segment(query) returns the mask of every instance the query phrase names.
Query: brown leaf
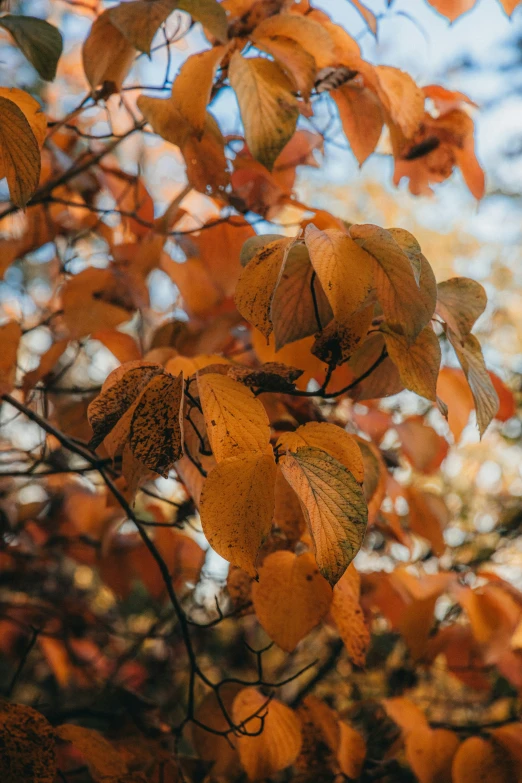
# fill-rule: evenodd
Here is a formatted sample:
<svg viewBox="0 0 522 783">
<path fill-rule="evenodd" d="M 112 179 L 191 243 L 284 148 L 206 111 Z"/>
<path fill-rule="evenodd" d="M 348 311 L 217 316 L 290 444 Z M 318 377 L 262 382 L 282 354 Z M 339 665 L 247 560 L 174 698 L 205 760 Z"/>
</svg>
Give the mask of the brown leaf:
<svg viewBox="0 0 522 783">
<path fill-rule="evenodd" d="M 24 208 L 34 193 L 39 184 L 41 164 L 39 143 L 23 110 L 14 101 L 0 95 L 0 160 L 1 175 L 7 177 L 11 201 L 20 208 Z"/>
<path fill-rule="evenodd" d="M 456 277 L 438 284 L 437 289 L 437 312 L 455 334 L 461 336 L 468 334 L 479 317 L 485 310 L 487 303 L 487 297 L 483 286 L 471 279 L 462 277 Z"/>
<path fill-rule="evenodd" d="M 242 271 L 235 292 L 235 303 L 242 316 L 266 337 L 270 335 L 273 329 L 271 314 L 271 304 L 280 275 L 292 242 L 290 238 L 282 238 L 269 243 L 258 250 Z"/>
<path fill-rule="evenodd" d="M 0 704 L 0 777 L 6 783 L 17 781 L 33 781 L 37 783 L 54 783 L 56 772 L 55 743 L 54 731 L 44 716 L 29 706 L 15 704 L 2 700 Z"/>
<path fill-rule="evenodd" d="M 0 344 L 1 348 L 0 357 L 0 396 L 11 392 L 14 387 L 16 376 L 16 363 L 19 344 L 22 334 L 21 326 L 14 320 L 0 326 Z"/>
<path fill-rule="evenodd" d="M 105 783 L 122 777 L 129 771 L 122 755 L 117 749 L 96 730 L 70 724 L 64 724 L 56 729 L 57 735 L 63 740 L 72 743 L 85 759 L 90 772 L 96 783 Z"/>
<path fill-rule="evenodd" d="M 120 90 L 123 82 L 131 68 L 136 54 L 135 48 L 112 22 L 111 15 L 111 8 L 101 14 L 94 22 L 90 32 L 83 45 L 82 55 L 85 74 L 91 87 L 95 88 L 106 82 L 111 83 L 116 91 Z"/>
<path fill-rule="evenodd" d="M 175 9 L 178 4 L 175 0 L 133 0 L 129 2 L 122 2 L 108 10 L 108 16 L 110 21 L 134 48 L 150 56 L 150 49 L 154 36 L 162 24 Z"/>
<path fill-rule="evenodd" d="M 453 760 L 452 771 L 452 777 L 453 783 L 480 783 L 486 779 L 489 783 L 513 783 L 517 776 L 516 762 L 497 741 L 483 737 L 473 736 L 465 740 L 459 747 Z"/>
</svg>

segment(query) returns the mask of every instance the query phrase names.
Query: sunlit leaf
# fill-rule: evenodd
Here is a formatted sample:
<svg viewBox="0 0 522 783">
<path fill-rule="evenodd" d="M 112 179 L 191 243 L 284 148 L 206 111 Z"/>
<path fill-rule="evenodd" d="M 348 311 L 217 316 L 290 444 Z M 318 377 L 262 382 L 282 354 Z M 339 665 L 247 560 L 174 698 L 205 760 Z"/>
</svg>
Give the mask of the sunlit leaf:
<svg viewBox="0 0 522 783">
<path fill-rule="evenodd" d="M 281 465 L 284 476 L 299 497 L 312 538 L 316 560 L 323 576 L 333 585 L 339 580 L 361 547 L 367 525 L 367 510 L 361 488 L 350 471 L 326 452 L 314 447 L 302 447 L 294 454 L 287 455 Z"/>
</svg>

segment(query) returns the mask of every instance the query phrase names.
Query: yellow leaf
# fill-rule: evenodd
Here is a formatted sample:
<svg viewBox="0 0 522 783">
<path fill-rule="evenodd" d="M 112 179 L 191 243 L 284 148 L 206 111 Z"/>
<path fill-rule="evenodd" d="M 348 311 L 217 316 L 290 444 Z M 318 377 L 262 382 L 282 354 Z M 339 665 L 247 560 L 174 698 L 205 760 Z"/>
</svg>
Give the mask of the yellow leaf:
<svg viewBox="0 0 522 783">
<path fill-rule="evenodd" d="M 362 456 L 357 442 L 355 438 L 339 426 L 325 422 L 310 422 L 297 428 L 296 432 L 287 432 L 282 434 L 277 441 L 281 453 L 288 451 L 294 452 L 304 446 L 311 446 L 325 451 L 345 466 L 353 475 L 358 482 L 362 483 L 364 476 L 364 468 Z"/>
<path fill-rule="evenodd" d="M 429 322 L 434 312 L 435 301 L 432 308 L 420 291 L 410 259 L 394 238 L 392 234 L 384 229 L 369 224 L 350 227 L 350 235 L 368 254 L 374 262 L 374 277 L 379 301 L 389 327 L 398 334 L 406 336 L 410 344 Z"/>
<path fill-rule="evenodd" d="M 41 162 L 39 145 L 30 124 L 21 108 L 14 102 L 0 95 L 0 149 L 1 159 L 0 166 L 2 175 L 7 178 L 11 200 L 17 207 L 24 208 L 34 193 L 39 183 Z"/>
<path fill-rule="evenodd" d="M 37 783 L 54 783 L 56 772 L 55 741 L 54 730 L 45 717 L 31 707 L 2 701 L 0 705 L 0 745 L 2 749 L 0 756 L 0 779 L 6 783 L 18 781 L 33 781 Z"/>
<path fill-rule="evenodd" d="M 338 631 L 351 660 L 356 666 L 363 667 L 366 659 L 366 655 L 370 642 L 370 632 L 365 622 L 359 599 L 360 595 L 360 577 L 352 562 L 334 588 L 331 610 L 331 616 L 335 623 Z"/>
<path fill-rule="evenodd" d="M 465 335 L 469 333 L 476 321 L 486 308 L 487 302 L 487 297 L 483 286 L 471 279 L 462 277 L 456 277 L 440 283 L 437 287 L 437 312 L 456 335 Z"/>
<path fill-rule="evenodd" d="M 513 783 L 517 778 L 517 770 L 515 761 L 497 741 L 477 736 L 473 736 L 465 740 L 459 747 L 453 760 L 452 771 L 452 783 L 481 783 L 485 781 L 489 783 Z"/>
<path fill-rule="evenodd" d="M 251 38 L 256 42 L 261 39 L 283 36 L 296 42 L 315 59 L 319 69 L 335 63 L 332 52 L 333 43 L 328 31 L 322 24 L 306 16 L 284 13 L 279 13 L 264 19 L 255 29 Z"/>
<path fill-rule="evenodd" d="M 420 333 L 414 342 L 410 345 L 405 337 L 383 329 L 386 346 L 389 356 L 397 368 L 404 387 L 430 400 L 435 401 L 437 380 L 441 362 L 441 352 L 439 340 L 429 323 Z"/>
<path fill-rule="evenodd" d="M 134 48 L 149 55 L 153 38 L 161 25 L 175 9 L 178 5 L 176 0 L 133 0 L 129 2 L 122 2 L 107 11 L 110 21 Z"/>
<path fill-rule="evenodd" d="M 94 89 L 106 82 L 113 84 L 116 91 L 120 90 L 123 82 L 133 63 L 136 53 L 136 49 L 114 25 L 111 19 L 110 8 L 101 14 L 94 22 L 88 36 L 83 45 L 82 55 L 85 74 L 90 86 Z"/>
<path fill-rule="evenodd" d="M 20 325 L 15 321 L 10 321 L 0 327 L 0 396 L 7 393 L 11 392 L 15 384 L 16 370 L 16 363 L 18 348 L 22 333 Z"/>
<path fill-rule="evenodd" d="M 322 574 L 333 585 L 339 580 L 361 547 L 367 525 L 367 509 L 361 488 L 351 472 L 337 460 L 319 448 L 305 447 L 284 458 L 281 463 L 281 468 L 286 479 L 299 497 L 312 538 L 316 560 Z"/>
<path fill-rule="evenodd" d="M 287 482 L 278 466 L 275 488 L 275 502 L 274 517 L 273 521 L 275 526 L 280 528 L 285 535 L 287 539 L 293 543 L 300 540 L 306 526 L 300 502 L 296 494 Z"/>
<path fill-rule="evenodd" d="M 244 58 L 237 50 L 231 58 L 228 72 L 231 85 L 237 94 L 247 144 L 254 158 L 270 170 L 285 145 L 290 139 L 295 131 L 299 110 L 292 83 L 278 64 L 263 58 Z"/>
<path fill-rule="evenodd" d="M 236 287 L 235 296 L 236 306 L 243 317 L 259 330 L 266 338 L 272 333 L 271 304 L 280 274 L 290 247 L 293 240 L 286 238 L 282 238 L 269 243 L 258 251 L 243 269 Z"/>
<path fill-rule="evenodd" d="M 270 637 L 285 651 L 291 652 L 304 637 L 321 621 L 328 611 L 332 598 L 332 590 L 329 584 L 320 574 L 314 559 L 309 552 L 298 556 L 288 551 L 279 551 L 266 556 L 259 571 L 259 581 L 252 584 L 252 595 L 255 612 L 260 623 Z"/>
<path fill-rule="evenodd" d="M 359 780 L 366 756 L 366 744 L 364 739 L 358 731 L 344 721 L 339 721 L 340 732 L 339 747 L 337 753 L 337 759 L 342 772 L 348 779 Z"/>
<path fill-rule="evenodd" d="M 270 427 L 268 417 L 262 403 L 249 388 L 227 376 L 214 373 L 198 375 L 198 388 L 209 439 L 215 458 L 218 463 L 226 458 L 246 453 L 268 453 L 270 439 Z"/>
<path fill-rule="evenodd" d="M 269 700 L 254 688 L 245 688 L 235 697 L 232 713 L 235 725 L 243 725 L 244 731 L 257 736 L 245 736 L 244 732 L 237 736 L 236 740 L 241 762 L 251 782 L 266 778 L 290 765 L 296 759 L 301 747 L 302 741 L 300 722 L 294 712 L 288 707 L 275 699 Z"/>
<path fill-rule="evenodd" d="M 460 337 L 448 329 L 447 335 L 456 353 L 469 385 L 475 405 L 477 422 L 481 438 L 499 408 L 499 399 L 487 370 L 479 341 L 474 335 L 468 334 Z"/>
<path fill-rule="evenodd" d="M 207 105 L 209 101 L 216 71 L 228 48 L 224 46 L 217 46 L 209 50 L 195 54 L 189 57 L 182 66 L 179 73 L 172 86 L 172 102 L 181 115 L 191 126 L 200 138 L 203 133 L 207 120 Z M 148 6 L 147 0 L 139 0 Z"/>
<path fill-rule="evenodd" d="M 451 772 L 453 759 L 459 747 L 459 739 L 454 732 L 444 729 L 434 729 L 420 727 L 411 731 L 406 738 L 406 758 L 417 778 L 420 783 L 446 783 L 451 780 Z"/>
<path fill-rule="evenodd" d="M 255 566 L 258 551 L 270 530 L 274 511 L 274 491 L 276 475 L 276 466 L 273 456 L 260 453 L 248 453 L 225 459 L 209 472 L 204 484 L 200 504 L 200 513 L 203 530 L 211 546 L 224 558 L 253 576 L 257 574 Z"/>
</svg>

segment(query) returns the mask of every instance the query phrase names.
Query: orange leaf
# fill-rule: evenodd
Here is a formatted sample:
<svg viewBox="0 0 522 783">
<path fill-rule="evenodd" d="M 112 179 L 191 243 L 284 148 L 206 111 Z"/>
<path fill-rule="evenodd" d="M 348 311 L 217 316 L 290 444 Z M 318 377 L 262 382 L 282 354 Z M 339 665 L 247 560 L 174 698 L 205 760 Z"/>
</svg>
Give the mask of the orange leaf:
<svg viewBox="0 0 522 783">
<path fill-rule="evenodd" d="M 257 736 L 246 736 L 243 732 L 237 736 L 237 744 L 241 762 L 250 780 L 254 781 L 268 777 L 292 764 L 300 751 L 302 740 L 300 722 L 292 710 L 274 698 L 270 701 L 254 688 L 244 688 L 236 697 L 233 704 L 233 718 L 236 725 L 243 725 L 244 731 Z"/>
<path fill-rule="evenodd" d="M 328 611 L 332 598 L 332 590 L 324 578 L 320 575 L 313 557 L 309 552 L 298 556 L 289 551 L 280 551 L 267 555 L 259 571 L 259 581 L 253 583 L 252 592 L 254 608 L 259 621 L 269 636 L 284 650 L 291 652 L 304 637 L 321 621 Z"/>
</svg>

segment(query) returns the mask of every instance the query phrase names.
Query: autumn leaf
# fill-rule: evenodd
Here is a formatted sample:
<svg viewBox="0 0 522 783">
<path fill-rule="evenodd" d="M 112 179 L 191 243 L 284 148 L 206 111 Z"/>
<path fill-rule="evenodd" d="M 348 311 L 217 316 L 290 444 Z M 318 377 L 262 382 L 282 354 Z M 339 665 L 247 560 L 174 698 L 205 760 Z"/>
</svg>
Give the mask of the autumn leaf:
<svg viewBox="0 0 522 783">
<path fill-rule="evenodd" d="M 308 101 L 315 83 L 317 71 L 317 65 L 314 56 L 307 51 L 297 42 L 285 36 L 252 36 L 257 48 L 262 50 L 273 56 L 275 60 L 293 82 L 297 91 L 299 91 L 304 99 Z"/>
<path fill-rule="evenodd" d="M 0 775 L 4 781 L 27 780 L 38 781 L 38 783 L 54 783 L 57 767 L 56 762 L 54 730 L 44 716 L 31 707 L 7 702 L 3 698 L 0 702 Z"/>
<path fill-rule="evenodd" d="M 210 544 L 216 552 L 233 564 L 238 566 L 251 575 L 256 576 L 256 558 L 260 547 L 270 531 L 274 510 L 274 490 L 276 475 L 276 465 L 272 455 L 259 453 L 244 453 L 239 456 L 225 458 L 209 472 L 204 484 L 200 504 L 200 513 L 203 530 Z"/>
<path fill-rule="evenodd" d="M 499 403 L 498 396 L 486 368 L 480 344 L 476 337 L 471 334 L 460 337 L 448 329 L 447 334 L 451 343 L 454 348 L 467 380 L 474 400 L 477 418 L 477 423 L 481 437 L 498 411 Z"/>
<path fill-rule="evenodd" d="M 84 758 L 91 774 L 97 783 L 104 783 L 108 780 L 121 779 L 128 771 L 123 755 L 107 740 L 96 730 L 71 724 L 65 724 L 57 728 L 57 734 L 62 740 L 72 743 Z"/>
<path fill-rule="evenodd" d="M 339 580 L 361 547 L 367 525 L 367 510 L 361 488 L 350 471 L 326 452 L 314 447 L 304 447 L 297 450 L 295 454 L 287 455 L 281 465 L 284 476 L 299 497 L 312 538 L 316 560 L 323 576 L 333 585 Z"/>
<path fill-rule="evenodd" d="M 487 303 L 487 297 L 484 288 L 478 283 L 468 278 L 458 277 L 439 283 L 437 287 L 437 312 L 455 334 L 461 336 L 469 334 L 476 321 L 485 310 Z"/>
<path fill-rule="evenodd" d="M 334 588 L 331 609 L 331 615 L 351 660 L 356 666 L 363 667 L 366 659 L 366 655 L 370 642 L 370 633 L 360 605 L 360 577 L 352 562 Z"/>
<path fill-rule="evenodd" d="M 459 746 L 459 740 L 455 733 L 446 729 L 432 729 L 420 727 L 409 732 L 406 741 L 406 758 L 420 783 L 444 783 L 451 778 L 452 763 Z"/>
<path fill-rule="evenodd" d="M 309 16 L 298 16 L 286 13 L 281 13 L 269 16 L 258 24 L 252 35 L 252 40 L 256 42 L 268 38 L 286 38 L 295 42 L 315 60 L 318 68 L 322 68 L 333 63 L 332 51 L 332 40 L 327 29 L 322 25 Z"/>
<path fill-rule="evenodd" d="M 516 762 L 499 743 L 491 738 L 472 736 L 465 740 L 458 749 L 453 759 L 452 772 L 453 783 L 477 783 L 485 779 L 494 783 L 510 783 L 517 778 Z"/>
<path fill-rule="evenodd" d="M 328 611 L 332 598 L 332 591 L 327 581 L 320 575 L 313 556 L 307 552 L 297 556 L 293 552 L 281 551 L 270 554 L 265 558 L 259 572 L 259 581 L 253 583 L 252 598 L 257 618 L 267 633 L 282 649 L 291 652 L 304 637 L 321 621 Z M 287 610 L 291 607 L 291 613 Z"/>
<path fill-rule="evenodd" d="M 247 144 L 254 158 L 271 170 L 279 154 L 294 132 L 298 116 L 298 107 L 292 83 L 277 63 L 261 58 L 246 58 L 236 51 L 231 59 L 228 72 L 231 85 L 237 94 Z"/>
<path fill-rule="evenodd" d="M 15 321 L 10 321 L 0 327 L 0 343 L 3 347 L 0 357 L 0 396 L 11 392 L 15 384 L 16 370 L 16 362 L 19 344 L 22 336 L 22 331 L 20 325 Z"/>
<path fill-rule="evenodd" d="M 344 721 L 339 721 L 340 735 L 337 757 L 342 773 L 350 779 L 358 780 L 361 774 L 366 756 L 366 743 L 362 735 L 351 726 Z"/>
<path fill-rule="evenodd" d="M 410 345 L 431 319 L 435 306 L 435 301 L 432 309 L 421 295 L 412 264 L 408 256 L 399 245 L 390 232 L 371 225 L 350 226 L 350 235 L 373 261 L 377 295 L 389 328 L 396 333 L 405 337 Z"/>
<path fill-rule="evenodd" d="M 69 344 L 69 340 L 58 340 L 50 346 L 50 347 L 42 356 L 38 365 L 35 369 L 28 372 L 24 375 L 22 384 L 25 396 L 41 380 L 45 379 L 49 375 Z M 0 329 L 0 341 L 2 334 Z"/>
<path fill-rule="evenodd" d="M 126 39 L 132 47 L 149 55 L 154 36 L 161 25 L 176 8 L 178 4 L 175 0 L 131 0 L 131 2 L 122 2 L 108 10 L 108 17 L 111 23 Z"/>
<path fill-rule="evenodd" d="M 289 766 L 296 758 L 301 747 L 302 739 L 300 723 L 294 712 L 288 707 L 275 699 L 269 700 L 254 688 L 243 688 L 234 700 L 232 713 L 235 724 L 244 726 L 244 730 L 237 738 L 237 745 L 241 762 L 250 780 L 261 780 Z"/>
<path fill-rule="evenodd" d="M 269 421 L 262 403 L 249 388 L 227 376 L 214 373 L 198 375 L 198 388 L 209 439 L 213 453 L 218 463 L 229 457 L 252 453 L 267 454 L 269 449 L 270 433 Z"/>
<path fill-rule="evenodd" d="M 43 79 L 51 81 L 55 78 L 58 61 L 62 53 L 63 43 L 62 35 L 58 29 L 44 20 L 30 16 L 14 15 L 6 14 L 0 18 L 0 26 L 9 31 L 15 42 Z"/>
<path fill-rule="evenodd" d="M 378 94 L 392 121 L 399 127 L 406 138 L 411 138 L 419 128 L 424 115 L 424 96 L 422 91 L 416 84 L 410 75 L 396 68 L 388 66 L 377 66 L 376 71 L 378 79 Z"/>
<path fill-rule="evenodd" d="M 109 269 L 101 269 L 90 267 L 77 274 L 68 281 L 62 290 L 62 299 L 63 317 L 68 329 L 71 338 L 78 338 L 97 331 L 101 328 L 113 328 L 130 319 L 135 304 L 131 299 L 132 294 L 129 282 Z"/>
<path fill-rule="evenodd" d="M 319 280 L 310 261 L 308 250 L 305 244 L 300 242 L 292 244 L 289 248 L 276 285 L 271 302 L 270 315 L 275 337 L 276 351 L 292 342 L 299 340 L 315 333 L 330 322 L 333 316 L 332 310 Z"/>
<path fill-rule="evenodd" d="M 0 177 L 6 177 L 12 202 L 20 208 L 24 208 L 38 187 L 41 166 L 39 141 L 34 131 L 34 125 L 26 112 L 26 104 L 30 101 L 39 108 L 38 104 L 29 97 L 24 95 L 23 104 L 18 100 L 20 91 L 14 90 L 0 89 L 0 96 Z"/>
<path fill-rule="evenodd" d="M 310 422 L 297 428 L 295 432 L 284 433 L 278 438 L 277 445 L 281 453 L 287 451 L 294 452 L 305 446 L 315 447 L 325 451 L 345 466 L 353 475 L 358 482 L 362 483 L 364 476 L 364 468 L 362 456 L 356 439 L 342 428 L 327 422 Z"/>
<path fill-rule="evenodd" d="M 407 339 L 383 327 L 384 337 L 388 354 L 398 370 L 401 381 L 406 388 L 432 401 L 436 401 L 436 386 L 441 360 L 441 351 L 439 341 L 432 328 L 429 324 L 420 333 L 412 344 L 408 345 Z"/>
<path fill-rule="evenodd" d="M 336 104 L 344 133 L 359 164 L 361 166 L 374 151 L 381 136 L 384 122 L 382 107 L 380 102 L 374 92 L 364 85 L 351 80 L 350 82 L 330 92 Z"/>
<path fill-rule="evenodd" d="M 292 243 L 291 239 L 284 238 L 273 241 L 262 247 L 252 256 L 242 272 L 235 291 L 235 303 L 240 313 L 266 337 L 270 335 L 273 329 L 271 314 L 271 305 L 275 290 L 287 255 Z"/>
<path fill-rule="evenodd" d="M 373 287 L 373 271 L 372 260 L 351 237 L 336 229 L 317 230 L 312 224 L 305 229 L 305 239 L 310 255 L 311 262 L 331 306 L 334 316 L 339 323 L 346 323 L 352 316 L 363 308 Z"/>
<path fill-rule="evenodd" d="M 171 100 L 176 109 L 192 128 L 200 139 L 203 134 L 207 121 L 207 106 L 210 100 L 212 88 L 216 71 L 227 51 L 225 46 L 217 46 L 206 51 L 193 55 L 186 60 L 173 84 L 171 96 Z M 198 85 L 197 91 L 194 90 L 194 84 Z"/>
<path fill-rule="evenodd" d="M 93 89 L 107 82 L 118 92 L 121 88 L 123 82 L 131 68 L 136 54 L 136 49 L 112 22 L 111 9 L 107 9 L 94 22 L 90 32 L 83 45 L 82 54 L 84 71 L 89 84 Z"/>
</svg>

